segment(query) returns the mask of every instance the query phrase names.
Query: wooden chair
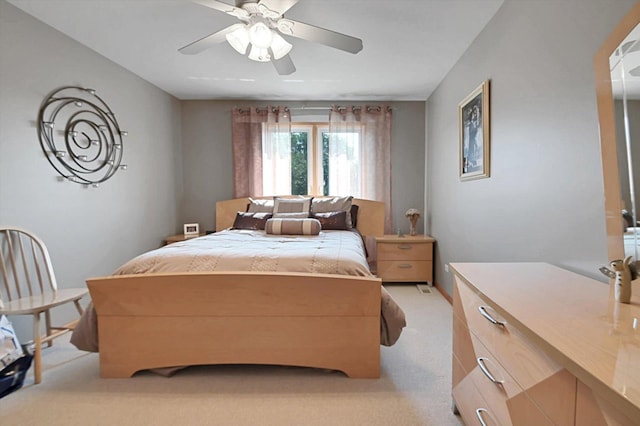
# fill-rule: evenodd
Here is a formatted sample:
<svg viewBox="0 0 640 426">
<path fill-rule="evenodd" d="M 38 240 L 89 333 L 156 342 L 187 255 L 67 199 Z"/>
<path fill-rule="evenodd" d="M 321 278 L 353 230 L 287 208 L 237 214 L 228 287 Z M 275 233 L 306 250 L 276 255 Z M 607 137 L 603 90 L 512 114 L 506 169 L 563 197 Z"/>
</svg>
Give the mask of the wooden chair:
<svg viewBox="0 0 640 426">
<path fill-rule="evenodd" d="M 72 288 L 58 289 L 54 272 L 48 251 L 43 241 L 28 231 L 23 229 L 7 227 L 0 227 L 0 315 L 33 315 L 34 371 L 34 380 L 36 384 L 41 382 L 41 356 L 42 344 L 46 343 L 51 346 L 52 340 L 73 329 L 78 319 L 61 326 L 52 326 L 50 310 L 61 305 L 73 302 L 79 314 L 84 312 L 79 300 L 89 292 L 86 288 Z M 41 332 L 40 317 L 43 312 L 45 316 L 45 334 Z"/>
</svg>

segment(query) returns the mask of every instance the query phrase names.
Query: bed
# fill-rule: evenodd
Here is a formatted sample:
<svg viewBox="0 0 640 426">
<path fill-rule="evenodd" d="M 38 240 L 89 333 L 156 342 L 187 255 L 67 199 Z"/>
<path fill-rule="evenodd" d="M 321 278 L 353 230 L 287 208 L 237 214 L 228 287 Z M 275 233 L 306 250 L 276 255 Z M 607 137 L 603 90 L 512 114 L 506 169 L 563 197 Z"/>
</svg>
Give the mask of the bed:
<svg viewBox="0 0 640 426">
<path fill-rule="evenodd" d="M 266 235 L 264 231 L 230 230 L 239 213 L 245 211 L 251 200 L 242 198 L 217 202 L 216 207 L 216 233 L 163 247 L 141 255 L 122 266 L 111 276 L 87 279 L 92 301 L 72 335 L 72 341 L 79 349 L 99 352 L 101 378 L 127 378 L 141 370 L 208 364 L 262 364 L 312 367 L 343 371 L 348 377 L 377 378 L 380 374 L 380 345 L 392 345 L 398 338 L 405 324 L 404 313 L 369 270 L 363 248 L 363 238 L 383 234 L 384 203 L 353 198 L 353 204 L 357 206 L 357 232 L 325 230 L 314 236 Z M 313 266 L 303 266 L 294 253 L 305 251 L 295 244 L 304 239 L 324 242 L 312 250 Z M 233 256 L 253 245 L 259 245 L 260 259 L 249 262 Z M 348 259 L 328 260 L 324 255 L 345 252 L 344 258 L 356 257 L 355 265 Z M 275 248 L 262 245 L 261 238 L 277 242 Z M 332 270 L 332 262 L 347 265 L 346 269 Z M 236 240 L 244 241 L 244 249 L 234 246 Z M 223 247 L 224 254 L 215 253 L 214 247 Z M 360 243 L 359 251 L 352 248 L 354 240 Z"/>
</svg>

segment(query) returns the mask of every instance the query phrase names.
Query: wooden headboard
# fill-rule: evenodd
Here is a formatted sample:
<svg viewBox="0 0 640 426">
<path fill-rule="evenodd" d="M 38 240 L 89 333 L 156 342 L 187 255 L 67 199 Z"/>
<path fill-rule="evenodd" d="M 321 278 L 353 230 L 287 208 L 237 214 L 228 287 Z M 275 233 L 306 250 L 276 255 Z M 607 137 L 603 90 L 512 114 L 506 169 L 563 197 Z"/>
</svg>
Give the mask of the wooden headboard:
<svg viewBox="0 0 640 426">
<path fill-rule="evenodd" d="M 384 235 L 385 206 L 384 202 L 354 198 L 352 203 L 358 206 L 357 229 L 365 236 L 380 236 Z M 249 202 L 249 197 L 218 201 L 216 204 L 216 231 L 220 231 L 232 226 L 238 211 L 245 211 Z M 264 199 L 272 197 L 253 197 L 256 199 Z"/>
</svg>

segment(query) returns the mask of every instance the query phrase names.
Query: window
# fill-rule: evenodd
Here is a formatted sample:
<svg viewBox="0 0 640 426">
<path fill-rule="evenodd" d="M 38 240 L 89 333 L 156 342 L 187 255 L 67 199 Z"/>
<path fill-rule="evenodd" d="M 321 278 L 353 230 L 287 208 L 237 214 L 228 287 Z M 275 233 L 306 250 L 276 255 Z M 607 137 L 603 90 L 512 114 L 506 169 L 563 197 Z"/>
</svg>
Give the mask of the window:
<svg viewBox="0 0 640 426">
<path fill-rule="evenodd" d="M 279 132 L 276 126 L 269 124 L 264 124 L 262 142 L 263 194 L 288 195 L 316 194 L 321 195 L 352 195 L 358 197 L 362 196 L 362 181 L 361 177 L 362 161 L 362 128 L 353 131 L 336 133 L 330 133 L 328 123 L 291 123 L 291 133 Z"/>
</svg>

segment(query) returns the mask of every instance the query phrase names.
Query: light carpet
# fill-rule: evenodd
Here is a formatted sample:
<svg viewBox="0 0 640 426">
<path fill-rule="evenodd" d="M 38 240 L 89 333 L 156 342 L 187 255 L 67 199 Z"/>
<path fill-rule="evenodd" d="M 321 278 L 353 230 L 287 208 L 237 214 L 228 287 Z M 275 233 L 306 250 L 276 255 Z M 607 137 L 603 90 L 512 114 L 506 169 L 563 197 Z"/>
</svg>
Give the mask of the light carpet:
<svg viewBox="0 0 640 426">
<path fill-rule="evenodd" d="M 432 425 L 443 426 L 463 424 L 460 418 L 452 413 L 451 386 L 451 352 L 452 308 L 437 290 L 423 295 L 414 285 L 385 285 L 405 312 L 408 324 L 398 342 L 393 347 L 381 347 L 381 377 L 377 379 L 350 379 L 340 372 L 309 368 L 235 365 L 190 367 L 169 378 L 146 372 L 139 373 L 128 379 L 100 379 L 98 355 L 79 351 L 64 338 L 58 339 L 54 346 L 43 351 L 43 382 L 34 386 L 31 370 L 22 389 L 0 400 L 0 425 L 275 425 Z"/>
</svg>

